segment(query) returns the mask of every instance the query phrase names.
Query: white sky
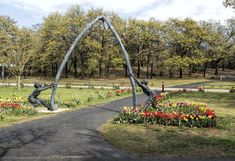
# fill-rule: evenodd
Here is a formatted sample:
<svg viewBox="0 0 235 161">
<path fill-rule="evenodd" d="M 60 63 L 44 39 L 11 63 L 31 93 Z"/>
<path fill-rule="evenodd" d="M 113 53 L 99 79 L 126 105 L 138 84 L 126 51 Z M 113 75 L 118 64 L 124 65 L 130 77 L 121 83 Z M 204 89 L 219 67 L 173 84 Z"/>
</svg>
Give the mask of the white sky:
<svg viewBox="0 0 235 161">
<path fill-rule="evenodd" d="M 34 24 L 41 23 L 44 17 L 45 17 L 51 12 L 56 11 L 65 12 L 71 5 L 78 4 L 85 10 L 92 8 L 103 8 L 104 10 L 113 11 L 117 12 L 120 16 L 124 18 L 128 18 L 149 19 L 150 17 L 154 17 L 159 20 L 166 20 L 170 17 L 181 18 L 190 17 L 196 20 L 208 20 L 210 19 L 224 22 L 223 21 L 229 18 L 235 17 L 235 11 L 229 8 L 225 8 L 222 4 L 223 0 L 0 0 L 0 15 L 9 15 L 17 21 L 19 25 L 24 26 L 30 26 Z"/>
</svg>

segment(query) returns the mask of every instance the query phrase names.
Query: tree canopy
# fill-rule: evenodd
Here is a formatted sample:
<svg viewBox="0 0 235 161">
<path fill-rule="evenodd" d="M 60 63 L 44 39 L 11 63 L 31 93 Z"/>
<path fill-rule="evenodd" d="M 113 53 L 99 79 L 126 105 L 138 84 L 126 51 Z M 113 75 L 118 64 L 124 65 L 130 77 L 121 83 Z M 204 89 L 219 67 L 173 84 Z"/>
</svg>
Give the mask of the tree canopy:
<svg viewBox="0 0 235 161">
<path fill-rule="evenodd" d="M 214 68 L 217 76 L 219 67 L 234 69 L 235 59 L 234 49 L 235 31 L 235 19 L 228 19 L 224 25 L 219 22 L 209 21 L 202 21 L 198 22 L 189 18 L 183 19 L 171 18 L 166 21 L 162 22 L 152 18 L 148 20 L 124 19 L 114 12 L 108 12 L 101 9 L 91 9 L 85 12 L 80 6 L 73 6 L 64 13 L 54 12 L 44 18 L 43 22 L 35 28 L 22 28 L 18 27 L 13 19 L 7 16 L 0 16 L 0 57 L 1 64 L 5 64 L 9 71 L 17 77 L 22 76 L 26 71 L 32 75 L 35 73 L 44 76 L 48 76 L 49 71 L 52 77 L 54 77 L 63 58 L 66 52 L 75 38 L 85 27 L 85 25 L 100 15 L 104 15 L 110 19 L 121 38 L 129 54 L 131 64 L 137 77 L 146 77 L 151 78 L 156 75 L 167 75 L 171 78 L 176 72 L 181 79 L 184 73 L 191 74 L 196 71 L 202 71 L 204 77 L 208 68 Z M 126 66 L 111 31 L 105 27 L 103 23 L 99 22 L 83 37 L 82 41 L 78 43 L 64 70 L 64 77 L 72 76 L 76 78 L 93 77 L 108 77 L 112 74 L 127 76 Z M 234 1 L 224 1 L 225 6 L 234 6 Z"/>
</svg>

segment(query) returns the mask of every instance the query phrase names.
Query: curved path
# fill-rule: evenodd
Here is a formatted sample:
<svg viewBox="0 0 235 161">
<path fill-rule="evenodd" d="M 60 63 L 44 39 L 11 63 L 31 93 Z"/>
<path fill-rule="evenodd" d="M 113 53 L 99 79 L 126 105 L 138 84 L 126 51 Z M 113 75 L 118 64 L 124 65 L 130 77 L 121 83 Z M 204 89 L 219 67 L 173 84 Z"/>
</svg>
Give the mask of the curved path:
<svg viewBox="0 0 235 161">
<path fill-rule="evenodd" d="M 125 105 L 131 104 L 131 98 L 124 98 L 104 105 L 94 106 L 71 112 L 62 113 L 52 117 L 19 124 L 4 128 L 0 128 L 0 160 L 7 161 L 46 161 L 50 160 L 67 161 L 120 161 L 150 161 L 157 160 L 161 161 L 170 160 L 168 161 L 189 160 L 188 158 L 177 158 L 155 157 L 142 157 L 128 154 L 113 147 L 104 140 L 98 131 L 98 128 L 106 121 L 110 119 L 119 112 L 120 108 Z M 142 95 L 138 97 L 139 102 L 143 102 L 147 98 Z M 198 160 L 196 159 L 189 159 L 192 160 Z"/>
<path fill-rule="evenodd" d="M 178 85 L 172 87 L 175 88 L 183 88 L 181 89 L 186 88 L 191 88 L 191 89 L 195 88 L 196 89 L 200 86 L 202 86 L 207 83 L 216 82 L 220 82 L 216 80 L 208 80 L 210 81 L 198 82 L 193 83 Z"/>
</svg>

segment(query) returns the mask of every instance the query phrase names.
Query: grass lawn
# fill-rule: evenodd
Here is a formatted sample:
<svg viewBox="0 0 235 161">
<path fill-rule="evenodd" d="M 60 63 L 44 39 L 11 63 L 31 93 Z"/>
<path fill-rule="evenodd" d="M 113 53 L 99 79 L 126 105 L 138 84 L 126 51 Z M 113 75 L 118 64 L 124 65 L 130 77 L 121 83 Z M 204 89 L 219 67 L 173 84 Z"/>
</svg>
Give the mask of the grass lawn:
<svg viewBox="0 0 235 161">
<path fill-rule="evenodd" d="M 113 92 L 113 90 L 97 89 L 89 89 L 67 88 L 59 88 L 57 89 L 56 98 L 56 102 L 59 106 L 61 108 L 66 108 L 70 107 L 70 109 L 77 109 L 85 106 L 92 105 L 100 103 L 104 103 L 108 102 L 125 97 L 129 96 L 132 94 L 127 94 L 119 96 L 114 95 L 110 97 L 107 97 L 107 93 L 111 91 Z M 33 107 L 28 103 L 27 98 L 32 92 L 35 88 L 26 87 L 19 91 L 14 87 L 0 87 L 0 97 L 1 101 L 3 101 L 7 99 L 11 99 L 17 97 L 23 97 L 25 103 L 24 104 L 25 107 Z M 31 115 L 24 114 L 22 115 L 17 115 L 10 113 L 6 114 L 5 115 L 1 109 L 0 112 L 0 126 L 3 126 L 8 125 L 12 123 L 24 120 L 28 120 L 35 119 L 43 117 L 47 115 L 48 116 L 52 115 L 54 114 L 48 113 L 39 113 Z M 45 100 L 49 100 L 51 95 L 51 91 L 49 90 L 45 90 L 47 91 L 43 91 L 39 97 L 45 99 Z"/>
<path fill-rule="evenodd" d="M 106 98 L 107 93 L 113 90 L 99 89 L 94 89 L 66 88 L 57 88 L 56 95 L 56 100 L 59 105 L 62 102 L 67 102 L 72 100 L 75 99 L 79 100 L 81 105 L 93 103 L 103 102 L 103 100 L 113 100 L 119 98 L 120 98 L 120 96 L 116 96 L 108 98 Z M 34 89 L 33 87 L 27 87 L 23 88 L 19 91 L 14 87 L 0 87 L 0 99 L 3 99 L 17 97 L 26 97 L 26 98 L 31 94 Z M 51 95 L 51 90 L 42 91 L 39 97 L 45 99 L 45 100 L 49 100 Z M 89 99 L 91 101 L 88 101 L 88 97 Z"/>
<path fill-rule="evenodd" d="M 194 93 L 184 93 L 173 98 L 169 101 L 175 102 L 184 101 L 200 101 L 208 104 L 210 108 L 214 109 L 217 115 L 217 128 L 195 128 L 171 126 L 166 126 L 154 125 L 148 126 L 144 125 L 116 124 L 109 122 L 104 124 L 100 129 L 102 134 L 106 140 L 115 146 L 128 152 L 143 155 L 155 155 L 179 157 L 196 157 L 201 158 L 216 157 L 235 158 L 235 93 L 202 93 L 196 92 Z"/>
<path fill-rule="evenodd" d="M 217 81 L 219 82 L 214 82 L 206 83 L 204 84 L 204 88 L 209 89 L 231 89 L 232 87 L 235 88 L 235 81 Z"/>
<path fill-rule="evenodd" d="M 90 85 L 109 86 L 114 86 L 112 85 L 119 86 L 130 86 L 130 82 L 129 78 L 111 78 L 105 79 L 99 78 L 83 79 L 65 78 L 61 78 L 59 82 L 59 84 L 63 84 L 70 83 L 73 85 L 86 85 L 90 84 Z M 150 86 L 161 87 L 162 82 L 164 82 L 166 88 L 167 87 L 173 86 L 177 85 L 188 84 L 192 83 L 209 81 L 211 79 L 201 78 L 183 78 L 185 79 L 173 78 L 171 79 L 159 77 L 158 78 L 148 79 L 149 80 L 149 84 Z M 52 78 L 32 78 L 34 77 L 27 79 L 22 79 L 22 82 L 25 83 L 33 83 L 39 81 L 43 83 L 53 83 L 54 79 Z M 15 82 L 15 80 L 14 79 L 11 79 L 7 80 L 1 80 L 0 82 Z M 141 78 L 137 79 L 141 81 L 144 78 Z"/>
</svg>

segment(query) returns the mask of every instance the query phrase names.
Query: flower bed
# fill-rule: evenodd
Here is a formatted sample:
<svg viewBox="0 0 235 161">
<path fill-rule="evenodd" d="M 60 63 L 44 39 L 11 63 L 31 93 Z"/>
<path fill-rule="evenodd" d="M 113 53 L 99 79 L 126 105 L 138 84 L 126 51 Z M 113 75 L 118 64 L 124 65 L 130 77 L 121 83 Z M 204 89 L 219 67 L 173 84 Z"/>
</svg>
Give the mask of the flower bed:
<svg viewBox="0 0 235 161">
<path fill-rule="evenodd" d="M 0 107 L 5 108 L 10 108 L 19 109 L 23 107 L 19 104 L 17 103 L 10 103 L 5 101 L 0 103 Z"/>
<path fill-rule="evenodd" d="M 26 99 L 27 98 L 21 97 L 16 97 L 14 98 L 3 100 L 1 98 L 0 103 L 0 109 L 1 119 L 5 118 L 5 115 L 25 115 L 23 114 L 29 115 L 33 115 L 37 114 L 37 111 L 35 109 L 27 107 L 27 106 L 24 105 L 27 104 Z"/>
<path fill-rule="evenodd" d="M 174 92 L 172 93 L 165 93 L 161 94 L 156 97 L 157 109 L 152 109 L 142 112 L 140 112 L 139 107 L 135 108 L 129 107 L 123 107 L 123 108 L 120 114 L 113 119 L 114 123 L 119 123 L 142 124 L 155 124 L 168 125 L 178 126 L 201 127 L 215 127 L 216 125 L 216 113 L 205 104 L 204 103 L 192 102 L 180 102 L 176 103 L 166 102 L 167 98 L 169 98 L 176 94 L 178 94 L 181 92 Z"/>
</svg>

